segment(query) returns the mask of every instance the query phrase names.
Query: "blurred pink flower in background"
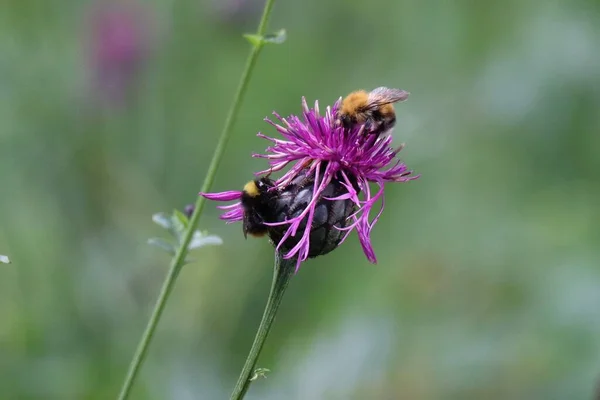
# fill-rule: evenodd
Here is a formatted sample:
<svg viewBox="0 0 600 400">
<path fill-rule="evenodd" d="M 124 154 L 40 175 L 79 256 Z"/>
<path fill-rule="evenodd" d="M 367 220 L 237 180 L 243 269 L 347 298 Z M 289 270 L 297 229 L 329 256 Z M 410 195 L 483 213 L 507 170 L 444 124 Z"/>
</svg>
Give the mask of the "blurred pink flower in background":
<svg viewBox="0 0 600 400">
<path fill-rule="evenodd" d="M 98 0 L 92 3 L 84 28 L 86 32 L 86 38 L 85 47 L 88 59 L 89 77 L 93 97 L 95 101 L 106 104 L 119 106 L 128 102 L 129 98 L 135 91 L 139 76 L 146 65 L 154 45 L 154 27 L 150 11 L 147 5 L 134 0 Z"/>
</svg>

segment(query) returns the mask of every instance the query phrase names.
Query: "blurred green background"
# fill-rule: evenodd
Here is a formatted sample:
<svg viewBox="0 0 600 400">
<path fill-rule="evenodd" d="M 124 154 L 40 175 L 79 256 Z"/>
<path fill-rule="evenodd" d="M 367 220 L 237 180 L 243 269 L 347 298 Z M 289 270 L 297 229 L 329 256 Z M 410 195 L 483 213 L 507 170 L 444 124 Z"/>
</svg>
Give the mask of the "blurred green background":
<svg viewBox="0 0 600 400">
<path fill-rule="evenodd" d="M 386 85 L 411 91 L 410 101 L 399 105 L 395 141 L 408 143 L 401 158 L 423 178 L 415 182 L 387 186 L 386 212 L 372 234 L 379 265 L 368 264 L 354 234 L 338 251 L 306 263 L 292 282 L 258 366 L 273 371 L 253 384 L 247 399 L 590 399 L 600 377 L 600 5 L 596 1 L 434 1 L 278 0 L 271 19 L 271 30 L 287 28 L 288 42 L 263 49 L 213 190 L 236 190 L 267 163 L 250 157 L 268 144 L 254 135 L 275 131 L 261 120 L 275 110 L 284 115 L 299 112 L 301 95 L 324 106 L 352 90 Z M 0 9 L 0 254 L 8 254 L 14 263 L 0 266 L 0 399 L 111 399 L 116 395 L 167 270 L 169 256 L 145 244 L 148 237 L 164 235 L 150 215 L 195 202 L 250 47 L 240 36 L 256 29 L 263 2 L 256 0 L 78 1 L 3 0 Z M 178 280 L 133 393 L 133 399 L 224 399 L 233 388 L 260 319 L 271 279 L 272 250 L 266 240 L 243 239 L 240 225 L 223 225 L 215 202 L 208 202 L 200 226 L 224 238 L 225 244 L 196 251 Z"/>
</svg>

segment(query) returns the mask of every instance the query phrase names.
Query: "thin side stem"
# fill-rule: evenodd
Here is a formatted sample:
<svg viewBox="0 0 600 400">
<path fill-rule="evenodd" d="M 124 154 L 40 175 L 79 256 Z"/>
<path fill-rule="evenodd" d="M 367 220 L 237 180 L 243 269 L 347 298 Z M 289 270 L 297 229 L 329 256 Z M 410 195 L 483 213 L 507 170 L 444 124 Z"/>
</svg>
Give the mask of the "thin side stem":
<svg viewBox="0 0 600 400">
<path fill-rule="evenodd" d="M 171 262 L 168 272 L 148 323 L 138 345 L 119 395 L 118 399 L 123 400 L 127 399 L 144 360 L 157 325 L 189 249 L 188 248 L 196 228 L 205 203 L 205 197 L 198 196 L 187 230 L 175 255 Z M 208 192 L 212 185 L 219 165 L 221 161 L 242 101 L 246 92 L 249 81 L 258 57 L 262 49 L 263 43 L 253 47 L 250 52 L 231 107 L 227 116 L 226 121 L 200 192 Z M 267 0 L 259 25 L 257 35 L 265 35 L 266 28 L 275 0 Z"/>
<path fill-rule="evenodd" d="M 230 398 L 232 400 L 241 400 L 245 395 L 251 383 L 250 377 L 254 370 L 257 361 L 272 325 L 286 289 L 294 272 L 296 263 L 296 259 L 284 259 L 280 253 L 276 250 L 273 278 L 268 300 L 256 335 L 250 351 L 236 385 Z"/>
</svg>

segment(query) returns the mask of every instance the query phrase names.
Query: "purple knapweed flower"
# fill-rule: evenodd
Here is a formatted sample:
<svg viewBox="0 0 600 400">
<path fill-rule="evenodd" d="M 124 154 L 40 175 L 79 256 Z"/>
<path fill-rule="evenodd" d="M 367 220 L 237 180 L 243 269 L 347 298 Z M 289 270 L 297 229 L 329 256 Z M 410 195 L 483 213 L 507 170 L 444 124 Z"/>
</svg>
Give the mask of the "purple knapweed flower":
<svg viewBox="0 0 600 400">
<path fill-rule="evenodd" d="M 345 222 L 333 227 L 345 234 L 335 242 L 336 246 L 342 243 L 351 231 L 356 230 L 364 252 L 370 262 L 376 263 L 376 257 L 370 239 L 371 231 L 383 212 L 384 206 L 384 184 L 388 182 L 406 182 L 418 178 L 396 156 L 403 147 L 392 148 L 392 135 L 366 134 L 364 125 L 358 125 L 348 129 L 336 123 L 336 116 L 341 103 L 341 98 L 331 107 L 327 107 L 324 115 L 320 114 L 318 101 L 311 110 L 302 97 L 303 115 L 284 118 L 273 112 L 280 124 L 264 119 L 282 135 L 283 139 L 271 138 L 259 132 L 259 137 L 269 140 L 273 144 L 266 149 L 266 154 L 256 154 L 252 156 L 269 159 L 270 168 L 255 174 L 260 175 L 270 174 L 290 166 L 289 170 L 280 178 L 272 181 L 272 190 L 277 190 L 282 196 L 298 185 L 298 181 L 304 179 L 312 190 L 312 197 L 306 200 L 302 209 L 279 220 L 263 222 L 271 231 L 270 238 L 277 237 L 279 241 L 274 243 L 278 250 L 285 250 L 284 258 L 297 258 L 297 270 L 302 261 L 323 253 L 315 253 L 311 247 L 313 224 L 318 218 L 318 207 L 325 202 L 351 202 L 353 207 L 344 216 Z M 228 223 L 243 221 L 245 211 L 241 201 L 231 205 L 217 207 L 227 211 L 220 217 Z M 243 191 L 227 191 L 219 193 L 199 193 L 206 198 L 218 201 L 233 201 L 242 199 Z M 381 204 L 374 218 L 369 218 L 373 208 L 380 199 Z M 330 213 L 335 205 L 327 204 Z M 376 189 L 372 190 L 370 183 L 375 185 Z M 295 189 L 294 196 L 300 193 Z"/>
</svg>

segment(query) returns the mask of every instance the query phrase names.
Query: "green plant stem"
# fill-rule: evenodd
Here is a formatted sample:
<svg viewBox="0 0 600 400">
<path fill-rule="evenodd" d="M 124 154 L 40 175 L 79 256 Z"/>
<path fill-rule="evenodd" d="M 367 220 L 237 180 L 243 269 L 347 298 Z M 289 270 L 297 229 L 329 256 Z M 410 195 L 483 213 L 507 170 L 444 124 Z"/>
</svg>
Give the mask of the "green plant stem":
<svg viewBox="0 0 600 400">
<path fill-rule="evenodd" d="M 194 212 L 191 216 L 187 230 L 175 255 L 171 262 L 168 272 L 148 323 L 138 345 L 119 395 L 118 399 L 123 400 L 127 399 L 144 360 L 156 328 L 178 275 L 184 263 L 192 237 L 197 225 L 205 203 L 205 197 L 198 196 Z M 211 187 L 223 155 L 242 101 L 244 97 L 253 70 L 264 43 L 253 46 L 248 57 L 240 82 L 231 107 L 227 116 L 226 121 L 200 192 L 208 192 Z M 267 0 L 259 25 L 257 34 L 261 36 L 265 34 L 267 25 L 275 0 Z"/>
<path fill-rule="evenodd" d="M 276 250 L 275 255 L 274 271 L 272 283 L 267 303 L 256 335 L 250 351 L 232 394 L 230 400 L 238 400 L 243 399 L 251 383 L 250 377 L 254 370 L 256 363 L 267 337 L 291 277 L 295 271 L 296 259 L 285 260 L 277 250 Z"/>
</svg>

